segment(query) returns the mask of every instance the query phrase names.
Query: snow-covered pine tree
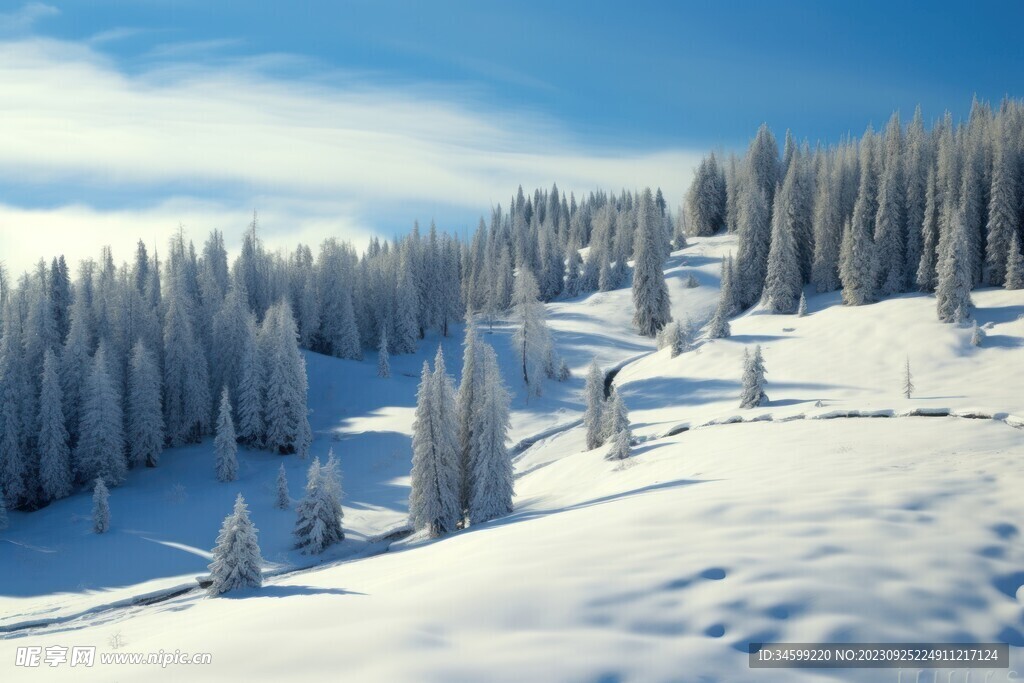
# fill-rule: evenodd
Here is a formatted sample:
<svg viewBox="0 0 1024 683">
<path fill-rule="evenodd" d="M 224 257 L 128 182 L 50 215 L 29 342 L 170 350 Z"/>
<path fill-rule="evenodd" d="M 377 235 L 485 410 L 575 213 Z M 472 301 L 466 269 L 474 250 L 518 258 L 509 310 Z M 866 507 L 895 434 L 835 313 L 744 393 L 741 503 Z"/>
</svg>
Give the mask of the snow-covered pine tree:
<svg viewBox="0 0 1024 683">
<path fill-rule="evenodd" d="M 1002 286 L 1005 282 L 1011 242 L 1019 233 L 1019 221 L 1020 197 L 1018 188 L 1019 180 L 1019 154 L 1012 138 L 1006 116 L 1002 116 L 996 132 L 995 158 L 992 173 L 991 191 L 989 202 L 986 248 L 986 282 L 993 286 Z"/>
<path fill-rule="evenodd" d="M 817 171 L 817 186 L 813 209 L 814 254 L 811 280 L 818 292 L 833 291 L 840 288 L 838 269 L 842 235 L 842 226 L 839 197 L 842 168 L 840 160 L 832 160 L 826 155 L 821 158 Z"/>
<path fill-rule="evenodd" d="M 0 530 L 6 529 L 9 524 L 8 515 L 5 500 L 2 491 L 0 491 Z"/>
<path fill-rule="evenodd" d="M 118 485 L 125 480 L 127 469 L 127 462 L 124 450 L 124 425 L 121 399 L 109 374 L 105 344 L 101 342 L 94 356 L 91 369 L 84 388 L 84 401 L 82 409 L 80 438 L 74 453 L 74 465 L 81 481 L 88 481 L 101 477 L 112 485 Z"/>
<path fill-rule="evenodd" d="M 291 503 L 286 473 L 283 462 L 279 467 L 278 474 L 276 480 L 276 490 L 275 507 L 282 510 L 288 509 Z"/>
<path fill-rule="evenodd" d="M 261 553 L 258 543 L 258 531 L 249 518 L 248 509 L 242 495 L 236 497 L 233 512 L 224 519 L 213 553 L 213 560 L 209 566 L 211 584 L 208 589 L 208 595 L 214 597 L 229 591 L 244 588 L 258 588 L 262 586 Z"/>
<path fill-rule="evenodd" d="M 694 172 L 694 177 L 687 194 L 686 206 L 689 211 L 689 225 L 693 231 L 691 234 L 699 236 L 713 235 L 725 227 L 726 195 L 725 178 L 719 169 L 715 155 L 711 153 L 709 157 L 704 158 Z"/>
<path fill-rule="evenodd" d="M 764 391 L 765 385 L 765 369 L 760 345 L 757 345 L 753 354 L 744 353 L 744 369 L 742 381 L 742 391 L 740 403 L 740 408 L 753 408 L 767 404 L 768 398 Z"/>
<path fill-rule="evenodd" d="M 797 310 L 797 317 L 803 317 L 807 315 L 807 305 L 805 293 L 801 292 L 800 298 Z"/>
<path fill-rule="evenodd" d="M 468 509 L 470 494 L 469 484 L 472 468 L 472 463 L 476 441 L 474 435 L 474 429 L 477 422 L 477 414 L 485 383 L 485 377 L 479 358 L 482 346 L 474 317 L 469 316 L 464 330 L 462 375 L 458 391 L 456 408 L 458 427 L 460 492 L 460 505 L 463 510 Z"/>
<path fill-rule="evenodd" d="M 572 376 L 571 371 L 565 359 L 560 357 L 558 360 L 557 381 L 562 382 L 568 381 Z"/>
<path fill-rule="evenodd" d="M 336 467 L 332 456 L 327 466 L 321 465 L 319 458 L 315 458 L 309 468 L 304 496 L 296 508 L 297 518 L 294 534 L 297 547 L 305 554 L 321 554 L 329 545 L 342 541 L 344 537 L 342 525 L 340 498 L 340 483 L 336 481 Z"/>
<path fill-rule="evenodd" d="M 631 448 L 631 432 L 627 424 L 626 428 L 621 430 L 611 437 L 611 446 L 606 455 L 606 459 L 611 460 L 624 460 L 630 456 Z"/>
<path fill-rule="evenodd" d="M 29 470 L 24 405 L 24 399 L 28 391 L 21 354 L 22 350 L 21 337 L 12 298 L 8 298 L 4 307 L 4 324 L 0 342 L 0 491 L 12 508 L 28 503 L 33 496 Z"/>
<path fill-rule="evenodd" d="M 635 260 L 632 293 L 634 308 L 633 325 L 637 327 L 641 335 L 652 337 L 671 320 L 670 302 L 662 265 L 663 251 L 661 241 L 661 230 L 662 222 L 649 187 L 641 195 L 638 210 L 635 249 Z"/>
<path fill-rule="evenodd" d="M 171 443 L 175 445 L 198 442 L 209 431 L 212 403 L 210 395 L 208 369 L 204 353 L 194 333 L 182 287 L 171 287 L 164 329 L 164 385 L 166 429 Z"/>
<path fill-rule="evenodd" d="M 109 530 L 110 525 L 109 492 L 102 477 L 97 477 L 94 485 L 92 514 L 93 530 L 95 534 L 102 534 Z"/>
<path fill-rule="evenodd" d="M 236 480 L 238 475 L 237 448 L 237 443 L 228 388 L 226 386 L 222 389 L 216 427 L 215 446 L 215 468 L 218 481 L 227 482 Z"/>
<path fill-rule="evenodd" d="M 262 447 L 265 433 L 264 405 L 265 372 L 260 356 L 257 340 L 255 317 L 249 314 L 246 319 L 244 338 L 240 348 L 241 357 L 239 361 L 239 378 L 236 410 L 238 418 L 237 432 L 242 442 L 255 447 Z"/>
<path fill-rule="evenodd" d="M 44 356 L 39 410 L 37 448 L 39 456 L 39 482 L 43 500 L 48 501 L 65 497 L 71 493 L 73 480 L 70 464 L 70 451 L 68 445 L 68 435 L 64 424 L 61 389 L 58 374 L 58 361 L 52 349 L 46 349 Z"/>
<path fill-rule="evenodd" d="M 925 205 L 922 228 L 922 250 L 915 280 L 918 290 L 925 292 L 930 292 L 934 290 L 937 278 L 937 255 L 940 238 L 940 207 L 941 199 L 938 193 L 936 172 L 930 168 L 927 175 L 926 186 Z"/>
<path fill-rule="evenodd" d="M 728 338 L 731 333 L 730 325 L 728 321 L 730 316 L 727 292 L 724 288 L 718 299 L 713 317 L 709 323 L 706 336 L 710 339 L 715 339 Z"/>
<path fill-rule="evenodd" d="M 905 398 L 910 399 L 915 389 L 912 379 L 911 368 L 909 360 L 909 356 L 906 359 L 903 380 L 903 394 Z"/>
<path fill-rule="evenodd" d="M 898 113 L 894 113 L 887 127 L 884 138 L 885 153 L 884 166 L 879 185 L 874 237 L 876 256 L 875 284 L 880 295 L 887 296 L 903 291 L 906 283 L 905 262 L 904 208 L 905 194 L 903 174 L 901 129 Z"/>
<path fill-rule="evenodd" d="M 595 358 L 589 366 L 585 381 L 584 394 L 585 411 L 584 416 L 584 424 L 586 436 L 586 448 L 591 450 L 602 445 L 605 439 L 603 435 L 605 402 L 604 391 L 604 378 Z"/>
<path fill-rule="evenodd" d="M 921 110 L 919 105 L 915 110 L 913 119 L 907 131 L 904 148 L 905 220 L 906 235 L 905 246 L 905 263 L 904 268 L 907 279 L 904 291 L 910 291 L 916 287 L 916 275 L 919 268 L 924 246 L 923 226 L 926 206 L 927 174 L 931 164 L 931 157 L 928 138 L 925 133 Z"/>
<path fill-rule="evenodd" d="M 1024 256 L 1021 251 L 1021 245 L 1019 236 L 1015 233 L 1011 239 L 1007 261 L 1006 276 L 1004 286 L 1007 289 L 1020 289 L 1024 288 Z"/>
<path fill-rule="evenodd" d="M 418 530 L 426 529 L 431 536 L 438 536 L 454 530 L 460 518 L 458 457 L 456 439 L 451 439 L 446 435 L 444 412 L 453 410 L 454 406 L 444 408 L 438 404 L 447 392 L 437 387 L 441 377 L 431 372 L 428 363 L 424 362 L 417 398 L 417 405 L 413 427 L 413 456 L 409 507 L 411 524 Z"/>
<path fill-rule="evenodd" d="M 65 422 L 71 445 L 77 444 L 78 439 L 85 381 L 91 362 L 91 348 L 92 344 L 91 317 L 84 293 L 75 298 L 70 313 L 70 326 L 61 355 L 60 372 Z"/>
<path fill-rule="evenodd" d="M 976 347 L 981 346 L 986 336 L 984 329 L 978 325 L 976 319 L 973 323 L 971 339 L 971 344 Z"/>
<path fill-rule="evenodd" d="M 736 259 L 736 273 L 738 277 L 733 284 L 736 288 L 741 307 L 746 307 L 757 303 L 762 295 L 771 240 L 771 213 L 766 194 L 754 184 L 747 182 L 743 186 L 738 222 L 739 247 Z"/>
<path fill-rule="evenodd" d="M 385 327 L 380 336 L 378 352 L 378 377 L 385 378 L 390 378 L 390 367 L 387 331 Z"/>
<path fill-rule="evenodd" d="M 802 287 L 801 271 L 796 240 L 797 206 L 799 164 L 795 162 L 790 165 L 783 187 L 775 194 L 775 204 L 772 215 L 772 225 L 771 240 L 763 293 L 763 301 L 767 310 L 773 313 L 795 313 Z"/>
<path fill-rule="evenodd" d="M 140 339 L 133 349 L 130 362 L 128 390 L 128 438 L 131 464 L 138 467 L 144 466 L 154 467 L 158 464 L 164 443 L 164 434 L 163 413 L 161 401 L 161 379 L 156 360 Z"/>
<path fill-rule="evenodd" d="M 945 253 L 941 255 L 938 265 L 938 275 L 935 295 L 939 321 L 950 323 L 961 323 L 965 321 L 972 305 L 970 293 L 973 280 L 967 234 L 967 225 L 962 211 L 957 211 L 951 229 L 951 234 L 945 245 Z"/>
<path fill-rule="evenodd" d="M 861 143 L 860 174 L 860 185 L 852 219 L 845 229 L 841 254 L 840 275 L 843 285 L 843 299 L 847 305 L 861 305 L 875 301 L 875 284 L 877 269 L 877 257 L 873 236 L 877 211 L 877 161 L 874 154 L 875 148 L 874 138 L 869 127 Z"/>
<path fill-rule="evenodd" d="M 495 352 L 489 345 L 482 344 L 480 350 L 480 362 L 484 381 L 480 393 L 476 424 L 473 434 L 474 445 L 470 476 L 470 491 L 468 507 L 468 518 L 471 524 L 478 524 L 511 512 L 514 492 L 514 475 L 511 459 L 506 445 L 509 426 L 510 395 L 501 377 Z"/>
<path fill-rule="evenodd" d="M 517 326 L 513 336 L 513 343 L 522 372 L 523 381 L 527 389 L 527 395 L 540 396 L 542 389 L 542 383 L 548 358 L 551 354 L 552 345 L 550 332 L 547 326 L 545 306 L 539 300 L 539 293 L 535 278 L 530 271 L 521 269 L 516 276 L 512 300 L 513 319 Z"/>
<path fill-rule="evenodd" d="M 603 413 L 604 420 L 603 433 L 604 440 L 606 443 L 622 430 L 629 428 L 628 410 L 619 392 L 613 390 L 611 395 L 607 401 Z"/>
<path fill-rule="evenodd" d="M 394 331 L 395 335 L 393 346 L 395 353 L 402 354 L 415 353 L 417 341 L 419 335 L 418 322 L 418 291 L 414 281 L 408 254 L 409 249 L 405 247 L 398 267 L 399 271 L 396 289 L 396 299 Z"/>
<path fill-rule="evenodd" d="M 283 300 L 268 310 L 261 332 L 260 348 L 266 377 L 266 391 L 264 397 L 265 447 L 280 454 L 296 453 L 304 458 L 312 441 L 307 411 L 307 383 L 305 362 L 297 347 L 297 330 L 288 302 Z"/>
<path fill-rule="evenodd" d="M 574 297 L 586 291 L 581 286 L 583 270 L 584 266 L 582 257 L 580 256 L 578 244 L 575 242 L 570 242 L 567 250 L 564 292 L 569 297 Z"/>
</svg>

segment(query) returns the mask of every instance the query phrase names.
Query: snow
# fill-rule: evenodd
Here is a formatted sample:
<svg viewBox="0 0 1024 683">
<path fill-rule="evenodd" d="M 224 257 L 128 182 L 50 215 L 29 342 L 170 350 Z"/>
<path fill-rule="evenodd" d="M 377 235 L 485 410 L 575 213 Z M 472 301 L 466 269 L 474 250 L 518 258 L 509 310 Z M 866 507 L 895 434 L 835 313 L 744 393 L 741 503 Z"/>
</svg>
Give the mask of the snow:
<svg viewBox="0 0 1024 683">
<path fill-rule="evenodd" d="M 309 460 L 239 449 L 239 481 L 224 485 L 214 479 L 212 442 L 165 451 L 159 468 L 132 471 L 125 485 L 111 490 L 111 531 L 90 534 L 90 497 L 82 492 L 33 514 L 11 512 L 11 526 L 0 534 L 0 627 L 97 610 L 73 620 L 11 634 L 0 642 L 0 672 L 28 680 L 41 671 L 8 673 L 15 646 L 97 644 L 102 652 L 118 632 L 127 651 L 211 652 L 213 665 L 188 667 L 189 681 L 254 680 L 725 681 L 752 680 L 745 655 L 749 641 L 1001 641 L 1011 643 L 1011 669 L 1024 670 L 1024 503 L 1020 445 L 1024 432 L 1024 291 L 980 290 L 973 293 L 979 324 L 992 324 L 982 347 L 970 346 L 970 328 L 937 323 L 933 297 L 908 295 L 861 307 L 841 307 L 838 294 L 807 295 L 808 316 L 771 316 L 755 309 L 731 321 L 733 337 L 706 342 L 674 358 L 631 330 L 630 290 L 625 288 L 547 305 L 555 346 L 574 374 L 565 384 L 546 380 L 541 397 L 528 399 L 517 376 L 508 325 L 482 326 L 481 337 L 494 346 L 513 395 L 511 441 L 517 443 L 515 512 L 438 540 L 380 538 L 405 523 L 411 454 L 409 444 L 419 366 L 442 344 L 450 373 L 461 371 L 461 328 L 445 339 L 429 337 L 415 356 L 392 355 L 390 379 L 377 378 L 375 358 L 358 363 L 306 353 L 314 457 L 334 446 L 344 478 L 346 540 L 313 559 L 292 550 L 294 511 L 274 509 L 278 466 L 284 463 L 293 499 L 299 498 Z M 116 601 L 190 583 L 205 570 L 218 528 L 240 491 L 248 503 L 270 574 L 262 588 L 207 600 L 198 590 L 149 605 L 99 610 Z M 594 356 L 605 369 L 625 362 L 614 383 L 628 406 L 635 445 L 626 461 L 605 461 L 607 446 L 585 451 L 581 394 L 587 367 Z M 673 315 L 705 323 L 714 311 L 720 257 L 736 248 L 728 236 L 694 239 L 667 264 Z M 739 409 L 742 351 L 761 343 L 766 365 L 768 405 Z M 113 676 L 180 681 L 179 667 L 97 667 L 46 671 L 46 679 L 108 680 Z M 896 672 L 759 670 L 756 681 L 896 681 Z M 909 400 L 900 391 L 907 356 L 918 392 Z M 683 287 L 692 272 L 702 286 Z"/>
</svg>

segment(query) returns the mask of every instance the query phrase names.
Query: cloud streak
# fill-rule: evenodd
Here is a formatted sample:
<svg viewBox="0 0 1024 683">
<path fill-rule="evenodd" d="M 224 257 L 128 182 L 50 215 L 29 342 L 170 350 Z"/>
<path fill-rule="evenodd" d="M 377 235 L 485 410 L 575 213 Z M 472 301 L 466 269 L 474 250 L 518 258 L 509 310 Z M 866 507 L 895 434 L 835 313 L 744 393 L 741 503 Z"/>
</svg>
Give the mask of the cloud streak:
<svg viewBox="0 0 1024 683">
<path fill-rule="evenodd" d="M 528 188 L 558 183 L 560 188 L 578 191 L 662 185 L 670 201 L 678 202 L 699 155 L 685 150 L 643 151 L 588 149 L 557 123 L 533 113 L 475 107 L 473 89 L 406 84 L 322 69 L 301 78 L 279 75 L 303 62 L 271 55 L 223 61 L 214 66 L 173 60 L 130 71 L 90 44 L 36 38 L 0 41 L 0 81 L 5 84 L 4 106 L 0 110 L 0 182 L 31 187 L 93 189 L 124 194 L 126 205 L 137 206 L 144 197 L 150 208 L 97 210 L 87 206 L 0 206 L 0 259 L 20 270 L 44 252 L 23 227 L 36 225 L 49 251 L 65 237 L 90 232 L 90 255 L 103 240 L 104 224 L 116 225 L 118 243 L 136 225 L 166 224 L 165 233 L 184 221 L 212 227 L 239 226 L 257 199 L 261 211 L 296 243 L 298 234 L 313 243 L 332 233 L 359 240 L 375 229 L 390 236 L 392 227 L 367 225 L 369 208 L 384 203 L 415 207 L 450 206 L 483 213 L 494 203 L 505 203 L 519 183 Z M 168 188 L 190 187 L 187 197 Z"/>
</svg>

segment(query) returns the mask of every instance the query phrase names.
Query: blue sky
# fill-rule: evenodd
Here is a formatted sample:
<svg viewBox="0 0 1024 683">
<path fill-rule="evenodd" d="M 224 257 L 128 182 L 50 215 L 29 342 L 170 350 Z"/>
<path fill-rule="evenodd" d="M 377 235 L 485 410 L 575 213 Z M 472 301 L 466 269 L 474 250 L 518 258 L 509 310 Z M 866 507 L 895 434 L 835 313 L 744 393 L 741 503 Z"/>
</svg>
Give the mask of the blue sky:
<svg viewBox="0 0 1024 683">
<path fill-rule="evenodd" d="M 18 139 L 0 142 L 0 258 L 16 268 L 39 246 L 24 237 L 23 226 L 44 237 L 48 254 L 56 240 L 71 252 L 107 231 L 116 248 L 134 232 L 158 242 L 181 221 L 198 240 L 212 227 L 237 235 L 254 205 L 260 208 L 269 241 L 290 245 L 336 233 L 357 240 L 406 230 L 414 217 L 462 230 L 496 202 L 505 203 L 516 185 L 558 184 L 574 190 L 662 185 L 671 203 L 680 200 L 695 160 L 708 149 L 740 150 L 763 120 L 781 137 L 787 127 L 802 139 L 833 141 L 920 103 L 929 121 L 947 109 L 966 116 L 973 94 L 992 100 L 1020 93 L 1024 73 L 1019 38 L 1024 6 L 1016 3 L 804 2 L 446 2 L 295 2 L 57 0 L 0 5 L 0 69 L 14 100 L 0 112 L 0 123 Z"/>
</svg>

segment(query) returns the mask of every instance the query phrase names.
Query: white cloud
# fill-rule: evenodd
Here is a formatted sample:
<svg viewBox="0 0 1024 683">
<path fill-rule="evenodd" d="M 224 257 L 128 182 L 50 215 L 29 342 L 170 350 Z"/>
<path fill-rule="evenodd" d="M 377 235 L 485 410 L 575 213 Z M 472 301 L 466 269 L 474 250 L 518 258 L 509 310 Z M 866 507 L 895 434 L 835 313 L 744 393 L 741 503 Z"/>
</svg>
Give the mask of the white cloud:
<svg viewBox="0 0 1024 683">
<path fill-rule="evenodd" d="M 167 62 L 130 74 L 89 44 L 34 38 L 0 42 L 0 81 L 5 85 L 0 115 L 0 181 L 51 188 L 77 188 L 79 198 L 93 188 L 132 199 L 153 198 L 150 209 L 102 211 L 80 206 L 43 210 L 0 207 L 0 257 L 16 270 L 27 266 L 20 254 L 50 253 L 58 245 L 73 259 L 93 254 L 107 224 L 125 233 L 151 225 L 170 231 L 180 222 L 210 223 L 190 233 L 200 240 L 208 227 L 236 226 L 227 233 L 240 232 L 247 218 L 232 211 L 257 204 L 262 214 L 281 217 L 281 224 L 301 226 L 312 244 L 335 230 L 343 237 L 360 237 L 371 229 L 360 217 L 382 203 L 416 206 L 450 205 L 485 213 L 495 202 L 505 204 L 519 183 L 528 189 L 557 182 L 563 190 L 616 189 L 660 185 L 671 203 L 678 202 L 700 154 L 684 150 L 652 152 L 593 151 L 576 144 L 567 129 L 535 114 L 475 107 L 472 91 L 416 85 L 376 85 L 364 75 L 321 73 L 317 80 L 272 76 L 264 66 L 299 63 L 275 54 L 211 66 Z M 185 199 L 167 200 L 171 187 L 202 185 L 204 196 L 218 198 L 214 205 Z M 71 243 L 89 247 L 85 254 L 72 250 Z M 46 228 L 25 231 L 25 224 Z"/>
</svg>

